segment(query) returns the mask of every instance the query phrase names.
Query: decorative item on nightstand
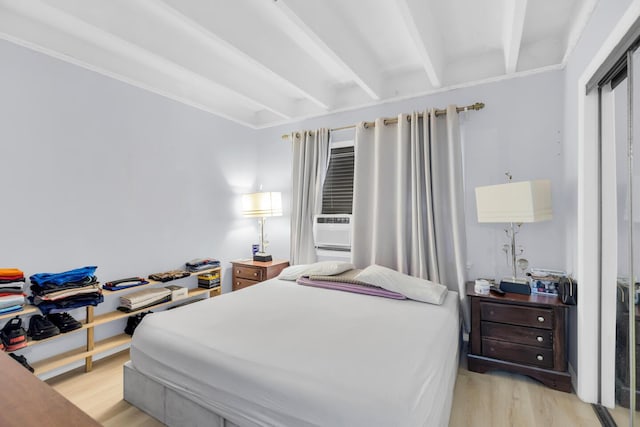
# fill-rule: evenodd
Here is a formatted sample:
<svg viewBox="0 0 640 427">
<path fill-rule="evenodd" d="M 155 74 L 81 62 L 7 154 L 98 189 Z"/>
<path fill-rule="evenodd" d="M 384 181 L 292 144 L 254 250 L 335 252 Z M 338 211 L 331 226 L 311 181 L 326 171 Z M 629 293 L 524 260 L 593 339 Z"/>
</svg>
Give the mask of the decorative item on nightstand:
<svg viewBox="0 0 640 427">
<path fill-rule="evenodd" d="M 242 212 L 244 217 L 258 217 L 260 228 L 260 250 L 253 255 L 253 260 L 264 262 L 272 260 L 272 256 L 266 253 L 266 247 L 269 243 L 265 240 L 264 225 L 267 217 L 276 216 L 282 216 L 282 212 L 281 192 L 259 192 L 257 193 L 245 194 L 242 198 Z"/>
<path fill-rule="evenodd" d="M 552 219 L 551 198 L 551 184 L 549 180 L 541 180 L 518 182 L 511 182 L 511 175 L 507 172 L 510 183 L 479 187 L 475 188 L 478 222 L 483 223 L 507 223 L 511 225 L 505 231 L 510 241 L 510 246 L 505 245 L 510 256 L 512 271 L 512 277 L 503 279 L 500 284 L 500 288 L 504 291 L 530 295 L 531 291 L 526 279 L 517 278 L 517 265 L 518 265 L 515 241 L 515 236 L 518 232 L 519 227 L 524 223 L 544 221 Z"/>
</svg>

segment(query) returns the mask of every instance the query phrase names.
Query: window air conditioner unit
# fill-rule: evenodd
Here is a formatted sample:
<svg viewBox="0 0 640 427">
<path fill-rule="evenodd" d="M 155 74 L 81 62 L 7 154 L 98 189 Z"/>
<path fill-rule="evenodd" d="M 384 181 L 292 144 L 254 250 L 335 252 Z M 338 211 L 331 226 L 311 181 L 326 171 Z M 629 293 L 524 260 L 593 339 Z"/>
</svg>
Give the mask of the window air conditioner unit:
<svg viewBox="0 0 640 427">
<path fill-rule="evenodd" d="M 351 251 L 352 215 L 348 214 L 321 214 L 314 217 L 313 231 L 315 246 L 317 249 L 321 249 L 333 251 Z"/>
</svg>

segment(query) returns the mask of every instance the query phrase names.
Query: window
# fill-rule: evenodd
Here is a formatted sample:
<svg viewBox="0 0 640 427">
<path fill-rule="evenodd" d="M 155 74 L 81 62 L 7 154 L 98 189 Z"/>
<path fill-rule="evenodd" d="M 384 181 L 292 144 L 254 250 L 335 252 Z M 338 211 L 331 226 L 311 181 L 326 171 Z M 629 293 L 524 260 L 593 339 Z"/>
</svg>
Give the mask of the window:
<svg viewBox="0 0 640 427">
<path fill-rule="evenodd" d="M 354 140 L 349 141 L 331 142 L 331 149 L 328 168 L 323 185 L 322 200 L 322 214 L 352 214 L 353 188 L 354 156 Z"/>
</svg>

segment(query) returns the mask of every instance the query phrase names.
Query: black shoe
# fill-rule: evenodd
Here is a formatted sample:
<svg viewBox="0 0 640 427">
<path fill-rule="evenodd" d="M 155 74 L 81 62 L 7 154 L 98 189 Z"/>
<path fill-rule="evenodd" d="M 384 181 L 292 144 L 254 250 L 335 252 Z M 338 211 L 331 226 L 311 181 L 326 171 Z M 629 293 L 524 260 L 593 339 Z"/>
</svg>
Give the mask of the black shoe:
<svg viewBox="0 0 640 427">
<path fill-rule="evenodd" d="M 27 346 L 27 336 L 26 332 L 22 326 L 22 319 L 17 316 L 10 320 L 2 329 L 0 335 L 5 347 L 5 351 L 14 351 L 23 348 Z"/>
<path fill-rule="evenodd" d="M 58 327 L 61 333 L 64 333 L 78 329 L 82 327 L 82 324 L 77 320 L 72 317 L 72 316 L 65 312 L 66 313 L 52 313 L 47 315 L 47 317 L 52 323 Z"/>
<path fill-rule="evenodd" d="M 60 329 L 44 316 L 36 314 L 31 317 L 29 325 L 28 335 L 34 340 L 40 340 L 48 338 L 60 334 Z"/>
<path fill-rule="evenodd" d="M 35 369 L 31 367 L 28 363 L 26 357 L 21 355 L 17 355 L 13 353 L 9 353 L 10 358 L 11 357 L 31 372 L 33 373 Z"/>
</svg>

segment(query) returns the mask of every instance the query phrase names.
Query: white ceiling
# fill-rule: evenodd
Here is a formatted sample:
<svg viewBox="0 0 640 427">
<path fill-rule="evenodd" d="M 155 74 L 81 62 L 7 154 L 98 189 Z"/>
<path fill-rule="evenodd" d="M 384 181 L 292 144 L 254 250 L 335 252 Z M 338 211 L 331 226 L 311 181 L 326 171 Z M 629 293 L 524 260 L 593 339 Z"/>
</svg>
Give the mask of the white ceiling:
<svg viewBox="0 0 640 427">
<path fill-rule="evenodd" d="M 43 52 L 254 128 L 262 128 L 305 118 L 358 107 L 542 69 L 563 66 L 598 0 L 181 0 L 0 0 L 0 37 Z"/>
</svg>

